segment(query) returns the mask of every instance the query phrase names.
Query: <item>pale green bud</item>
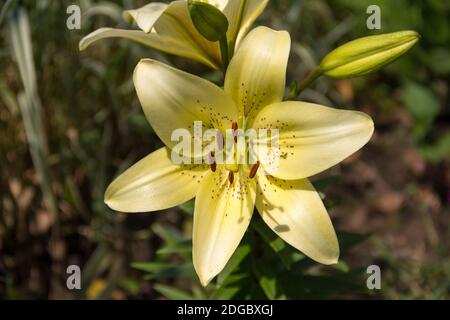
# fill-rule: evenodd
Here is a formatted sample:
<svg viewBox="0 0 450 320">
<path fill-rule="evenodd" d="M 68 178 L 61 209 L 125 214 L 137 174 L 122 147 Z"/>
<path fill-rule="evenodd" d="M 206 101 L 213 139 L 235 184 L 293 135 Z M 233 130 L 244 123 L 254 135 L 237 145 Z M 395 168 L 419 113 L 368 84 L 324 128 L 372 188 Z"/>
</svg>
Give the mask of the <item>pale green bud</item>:
<svg viewBox="0 0 450 320">
<path fill-rule="evenodd" d="M 191 18 L 194 25 L 200 34 L 205 38 L 210 41 L 215 42 L 220 40 L 225 37 L 227 32 L 229 23 L 225 15 L 216 7 L 210 4 L 202 2 L 194 1 L 188 1 L 188 6 Z"/>
<path fill-rule="evenodd" d="M 349 42 L 337 48 L 327 55 L 322 61 L 319 67 L 322 74 L 336 78 L 353 77 L 367 74 L 376 70 L 398 58 L 412 48 L 418 40 L 420 36 L 416 31 L 401 31 L 391 33 L 371 36 L 360 38 Z"/>
</svg>

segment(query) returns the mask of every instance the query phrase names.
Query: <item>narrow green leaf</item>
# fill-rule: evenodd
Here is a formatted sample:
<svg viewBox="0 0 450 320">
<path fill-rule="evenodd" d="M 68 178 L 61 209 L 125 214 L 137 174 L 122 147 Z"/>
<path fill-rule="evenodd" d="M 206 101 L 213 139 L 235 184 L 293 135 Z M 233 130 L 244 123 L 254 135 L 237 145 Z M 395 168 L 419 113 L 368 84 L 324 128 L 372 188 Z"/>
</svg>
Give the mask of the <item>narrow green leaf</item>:
<svg viewBox="0 0 450 320">
<path fill-rule="evenodd" d="M 189 215 L 193 215 L 195 206 L 195 200 L 191 200 L 189 201 L 184 203 L 178 206 L 183 212 L 189 214 Z"/>
<path fill-rule="evenodd" d="M 317 191 L 321 191 L 322 190 L 328 186 L 338 181 L 340 177 L 341 176 L 335 175 L 332 175 L 328 176 L 322 177 L 313 181 L 312 182 L 314 186 Z"/>
<path fill-rule="evenodd" d="M 146 280 L 154 279 L 179 278 L 195 279 L 196 275 L 191 261 L 179 265 L 175 265 L 172 263 L 150 262 L 141 262 L 133 263 L 131 266 L 136 269 L 143 271 L 147 273 L 144 278 Z"/>
<path fill-rule="evenodd" d="M 221 286 L 214 291 L 211 296 L 211 299 L 216 299 L 225 300 L 234 298 L 236 294 L 237 294 L 246 288 L 246 284 L 249 280 L 249 275 L 246 271 L 245 273 L 236 273 L 229 276 L 225 281 L 222 286 Z"/>
<path fill-rule="evenodd" d="M 154 224 L 152 227 L 152 231 L 165 241 L 171 244 L 181 242 L 185 240 L 183 236 L 180 231 L 168 225 Z"/>
<path fill-rule="evenodd" d="M 166 263 L 160 262 L 135 262 L 131 264 L 131 267 L 138 270 L 151 273 L 160 272 L 170 268 L 170 266 Z"/>
<path fill-rule="evenodd" d="M 194 298 L 188 293 L 173 287 L 162 284 L 155 284 L 154 287 L 155 290 L 167 298 L 173 300 L 191 300 Z"/>
<path fill-rule="evenodd" d="M 350 271 L 350 267 L 343 261 L 339 261 L 338 263 L 332 266 L 334 268 L 342 272 L 346 273 Z"/>
<path fill-rule="evenodd" d="M 267 226 L 262 219 L 258 218 L 252 220 L 252 226 L 264 240 L 273 250 L 280 258 L 282 262 L 286 269 L 290 269 L 294 261 L 292 257 L 294 252 L 297 252 L 293 248 L 286 243 L 280 238 L 269 228 Z"/>
<path fill-rule="evenodd" d="M 337 231 L 337 235 L 341 251 L 343 253 L 366 240 L 369 236 L 369 234 L 360 234 L 344 231 Z"/>
<path fill-rule="evenodd" d="M 258 279 L 258 282 L 260 286 L 267 298 L 272 300 L 277 298 L 277 278 L 271 266 L 264 263 L 254 263 L 254 269 L 255 273 Z"/>
<path fill-rule="evenodd" d="M 230 275 L 239 265 L 248 255 L 250 253 L 251 249 L 250 245 L 247 243 L 242 243 L 236 250 L 223 270 L 219 275 L 217 278 L 217 281 L 218 285 L 222 285 L 224 282 Z"/>
<path fill-rule="evenodd" d="M 186 240 L 184 241 L 178 242 L 165 245 L 157 251 L 157 254 L 162 255 L 172 254 L 176 254 L 187 253 L 192 251 L 192 241 L 190 240 Z"/>
</svg>

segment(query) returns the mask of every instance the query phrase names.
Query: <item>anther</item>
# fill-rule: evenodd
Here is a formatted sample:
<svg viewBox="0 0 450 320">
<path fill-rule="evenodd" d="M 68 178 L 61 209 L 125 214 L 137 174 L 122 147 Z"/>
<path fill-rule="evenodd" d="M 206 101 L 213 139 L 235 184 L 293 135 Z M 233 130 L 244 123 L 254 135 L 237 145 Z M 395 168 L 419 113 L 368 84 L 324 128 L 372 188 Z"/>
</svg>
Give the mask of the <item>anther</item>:
<svg viewBox="0 0 450 320">
<path fill-rule="evenodd" d="M 228 181 L 229 179 L 230 184 L 233 184 L 234 180 L 234 172 L 232 171 L 230 171 L 228 177 Z"/>
<path fill-rule="evenodd" d="M 232 124 L 232 128 L 234 140 L 235 143 L 237 143 L 238 131 L 238 126 L 237 122 L 233 122 Z"/>
<path fill-rule="evenodd" d="M 260 163 L 258 160 L 251 168 L 251 169 L 249 173 L 249 178 L 254 178 L 257 172 L 260 165 Z"/>
<path fill-rule="evenodd" d="M 214 152 L 211 152 L 210 155 L 210 167 L 212 172 L 216 172 L 217 166 L 215 158 L 215 156 Z"/>
</svg>

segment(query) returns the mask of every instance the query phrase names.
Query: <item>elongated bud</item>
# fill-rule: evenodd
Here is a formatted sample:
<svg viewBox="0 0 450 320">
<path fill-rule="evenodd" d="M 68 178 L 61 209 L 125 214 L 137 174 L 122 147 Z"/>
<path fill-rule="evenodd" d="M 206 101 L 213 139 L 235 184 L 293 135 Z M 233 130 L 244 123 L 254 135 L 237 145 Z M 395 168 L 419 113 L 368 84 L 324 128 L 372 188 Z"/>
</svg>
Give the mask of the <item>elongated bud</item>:
<svg viewBox="0 0 450 320">
<path fill-rule="evenodd" d="M 364 75 L 376 70 L 398 58 L 412 48 L 418 40 L 420 36 L 416 31 L 401 31 L 392 33 L 370 36 L 357 39 L 349 42 L 337 48 L 327 55 L 322 61 L 319 68 L 322 73 L 328 76 L 338 78 L 351 77 Z"/>
<path fill-rule="evenodd" d="M 219 9 L 212 5 L 204 2 L 194 1 L 188 1 L 188 6 L 191 18 L 194 25 L 199 33 L 205 38 L 210 41 L 215 42 L 223 39 L 226 35 L 229 25 L 228 21 L 226 17 Z"/>
</svg>

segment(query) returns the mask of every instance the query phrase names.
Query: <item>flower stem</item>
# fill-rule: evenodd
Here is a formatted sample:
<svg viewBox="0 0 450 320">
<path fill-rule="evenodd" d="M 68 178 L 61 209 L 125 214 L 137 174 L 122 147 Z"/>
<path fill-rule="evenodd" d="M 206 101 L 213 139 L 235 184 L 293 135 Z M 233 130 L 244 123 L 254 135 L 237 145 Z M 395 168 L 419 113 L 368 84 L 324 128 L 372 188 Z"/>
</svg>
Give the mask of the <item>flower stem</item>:
<svg viewBox="0 0 450 320">
<path fill-rule="evenodd" d="M 322 74 L 320 70 L 320 68 L 316 67 L 316 68 L 312 70 L 302 82 L 301 82 L 296 91 L 296 97 L 307 87 L 314 81 Z"/>
<path fill-rule="evenodd" d="M 228 67 L 229 63 L 229 50 L 227 37 L 225 34 L 220 41 L 219 40 L 221 56 L 223 69 L 224 73 L 225 73 Z"/>
</svg>

